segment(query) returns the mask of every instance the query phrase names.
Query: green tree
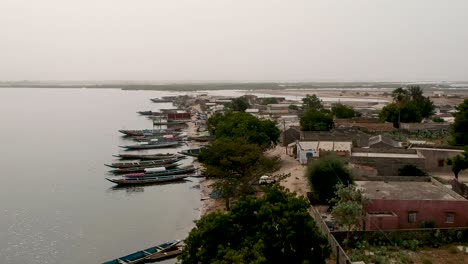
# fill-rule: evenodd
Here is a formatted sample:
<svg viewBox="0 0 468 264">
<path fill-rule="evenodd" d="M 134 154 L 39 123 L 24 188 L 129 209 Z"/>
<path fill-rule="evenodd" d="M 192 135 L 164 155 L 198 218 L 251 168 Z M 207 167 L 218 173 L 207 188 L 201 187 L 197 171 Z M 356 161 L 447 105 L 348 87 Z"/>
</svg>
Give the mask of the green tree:
<svg viewBox="0 0 468 264">
<path fill-rule="evenodd" d="M 309 205 L 304 198 L 299 198 L 279 187 L 275 186 L 271 188 L 266 188 L 262 198 L 256 199 L 249 197 L 242 198 L 233 206 L 231 211 L 224 213 L 216 212 L 203 216 L 196 224 L 185 241 L 186 245 L 179 259 L 184 264 L 213 263 L 274 263 L 325 263 L 326 258 L 331 254 L 327 239 L 320 234 L 313 219 L 309 215 L 307 210 Z"/>
<path fill-rule="evenodd" d="M 315 94 L 311 95 L 307 94 L 305 98 L 302 98 L 303 104 L 303 109 L 305 110 L 312 109 L 318 111 L 322 110 L 324 108 L 323 105 L 322 100 L 318 98 Z"/>
<path fill-rule="evenodd" d="M 269 97 L 265 98 L 262 98 L 262 103 L 263 105 L 274 104 L 278 104 L 278 99 L 275 97 Z"/>
<path fill-rule="evenodd" d="M 418 86 L 409 86 L 405 88 L 397 88 L 392 92 L 393 102 L 384 107 L 379 114 L 380 121 L 392 122 L 395 127 L 399 127 L 400 122 L 409 123 L 417 122 L 418 124 L 424 118 L 430 117 L 434 111 L 434 105 L 429 97 L 424 97 L 421 88 Z"/>
<path fill-rule="evenodd" d="M 310 163 L 308 167 L 305 175 L 309 180 L 312 189 L 318 196 L 319 201 L 324 202 L 328 202 L 335 197 L 335 187 L 338 183 L 342 183 L 346 186 L 353 183 L 352 175 L 344 163 L 342 159 L 334 156 L 327 156 L 327 157 L 316 160 Z"/>
<path fill-rule="evenodd" d="M 347 232 L 347 238 L 349 238 L 349 232 L 355 230 L 359 230 L 365 219 L 365 211 L 364 209 L 369 200 L 363 193 L 361 190 L 357 189 L 355 185 L 351 184 L 347 186 L 339 182 L 335 187 L 335 197 L 331 201 L 335 204 L 332 208 L 331 213 L 335 219 L 335 220 L 340 226 L 344 227 Z"/>
<path fill-rule="evenodd" d="M 357 116 L 357 114 L 353 108 L 349 106 L 345 105 L 341 103 L 336 103 L 338 104 L 333 105 L 331 111 L 333 115 L 337 118 L 352 118 L 356 116 Z"/>
<path fill-rule="evenodd" d="M 250 105 L 248 99 L 244 96 L 240 96 L 242 97 L 234 98 L 231 103 L 229 103 L 225 104 L 225 108 L 226 106 L 227 108 L 237 112 L 245 112 L 246 109 L 250 107 Z"/>
<path fill-rule="evenodd" d="M 215 191 L 221 195 L 226 201 L 226 207 L 229 211 L 230 203 L 230 199 L 242 196 L 254 192 L 253 184 L 258 183 L 260 176 L 273 172 L 279 169 L 279 157 L 269 157 L 265 155 L 260 147 L 256 144 L 248 143 L 242 138 L 224 138 L 215 140 L 212 144 L 202 151 L 197 159 L 204 165 L 204 172 L 207 177 L 211 177 L 215 179 L 213 186 Z"/>
<path fill-rule="evenodd" d="M 453 139 L 451 142 L 451 144 L 459 146 L 467 146 L 468 144 L 468 99 L 465 99 L 463 103 L 462 103 L 456 107 L 457 112 L 452 114 L 455 118 L 454 122 L 451 126 L 451 134 Z"/>
<path fill-rule="evenodd" d="M 291 110 L 299 110 L 299 107 L 296 105 L 291 104 L 291 105 L 288 106 L 288 109 Z"/>
<path fill-rule="evenodd" d="M 331 113 L 322 112 L 311 108 L 311 109 L 307 110 L 301 118 L 300 121 L 301 129 L 304 131 L 328 131 L 332 129 L 333 127 L 333 118 L 331 114 Z"/>
<path fill-rule="evenodd" d="M 398 170 L 398 176 L 427 176 L 427 173 L 422 170 L 416 166 L 415 165 L 409 164 L 410 165 L 406 165 L 399 169 Z"/>
<path fill-rule="evenodd" d="M 276 126 L 275 122 L 268 120 L 261 120 L 250 114 L 238 112 L 227 112 L 224 116 L 220 115 L 208 119 L 208 123 L 210 131 L 217 139 L 226 138 L 244 138 L 250 143 L 258 144 L 260 146 L 264 149 L 275 146 L 278 143 L 281 131 Z"/>
<path fill-rule="evenodd" d="M 451 169 L 454 174 L 455 178 L 458 179 L 458 176 L 461 171 L 467 169 L 468 167 L 468 147 L 465 147 L 465 149 L 462 155 L 457 155 L 451 158 L 448 158 L 446 161 L 447 165 L 451 166 Z"/>
</svg>

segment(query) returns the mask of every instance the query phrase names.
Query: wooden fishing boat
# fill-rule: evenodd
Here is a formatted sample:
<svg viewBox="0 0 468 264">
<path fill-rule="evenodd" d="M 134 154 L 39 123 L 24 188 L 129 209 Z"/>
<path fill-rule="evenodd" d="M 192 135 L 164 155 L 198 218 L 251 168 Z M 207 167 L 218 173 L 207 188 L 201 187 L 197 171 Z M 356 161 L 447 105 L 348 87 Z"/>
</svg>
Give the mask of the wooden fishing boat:
<svg viewBox="0 0 468 264">
<path fill-rule="evenodd" d="M 170 129 L 144 129 L 142 130 L 117 130 L 121 133 L 128 136 L 154 136 L 171 134 L 177 131 Z"/>
<path fill-rule="evenodd" d="M 145 172 L 145 170 L 153 168 L 157 168 L 154 164 L 150 166 L 130 167 L 124 168 L 120 168 L 109 171 L 112 172 L 110 173 L 117 174 L 132 173 Z M 167 164 L 158 168 L 163 168 L 165 170 L 174 169 L 178 167 L 180 165 L 178 164 Z"/>
<path fill-rule="evenodd" d="M 134 145 L 120 146 L 118 146 L 127 150 L 135 150 L 148 149 L 152 149 L 167 148 L 176 147 L 180 145 L 180 142 L 178 141 L 173 141 L 169 142 L 157 142 L 149 144 L 147 143 Z"/>
<path fill-rule="evenodd" d="M 153 136 L 140 136 L 132 137 L 132 140 L 139 142 L 145 142 L 164 141 L 174 141 L 183 139 L 185 136 L 179 133 L 174 133 L 176 134 L 172 134 Z"/>
<path fill-rule="evenodd" d="M 123 177 L 125 176 L 120 177 L 106 178 L 107 180 L 116 184 L 123 185 L 128 185 L 147 184 L 162 183 L 164 182 L 179 181 L 191 176 L 192 175 L 181 174 L 179 175 L 167 175 L 163 176 L 145 177 Z"/>
<path fill-rule="evenodd" d="M 124 162 L 108 164 L 103 164 L 105 165 L 112 168 L 120 168 L 141 167 L 147 167 L 165 165 L 175 163 L 183 159 L 182 155 L 178 157 L 175 156 L 172 158 L 158 160 L 154 160 L 135 162 Z"/>
<path fill-rule="evenodd" d="M 131 173 L 122 175 L 122 177 L 129 178 L 140 178 L 151 177 L 162 176 L 175 175 L 186 174 L 194 172 L 196 169 L 193 165 L 189 165 L 184 167 L 174 169 L 164 170 L 157 169 L 151 170 L 149 169 L 142 173 Z"/>
<path fill-rule="evenodd" d="M 122 159 L 129 159 L 136 160 L 134 159 L 147 160 L 156 160 L 169 159 L 177 157 L 181 157 L 179 155 L 168 153 L 161 153 L 159 154 L 124 154 L 112 155 L 115 157 Z"/>
<path fill-rule="evenodd" d="M 186 123 L 191 121 L 192 120 L 185 121 L 187 120 L 179 120 L 167 121 L 163 121 L 153 120 L 153 124 L 156 125 L 171 125 L 186 124 Z"/>
<path fill-rule="evenodd" d="M 194 149 L 189 149 L 183 150 L 179 152 L 178 153 L 189 156 L 198 157 L 200 153 L 204 148 L 192 148 Z"/>
<path fill-rule="evenodd" d="M 136 252 L 130 254 L 116 259 L 104 262 L 103 264 L 134 264 L 143 262 L 159 253 L 167 251 L 171 251 L 177 248 L 177 243 L 178 245 L 181 241 L 179 240 L 173 240 L 175 241 L 168 242 Z"/>
</svg>

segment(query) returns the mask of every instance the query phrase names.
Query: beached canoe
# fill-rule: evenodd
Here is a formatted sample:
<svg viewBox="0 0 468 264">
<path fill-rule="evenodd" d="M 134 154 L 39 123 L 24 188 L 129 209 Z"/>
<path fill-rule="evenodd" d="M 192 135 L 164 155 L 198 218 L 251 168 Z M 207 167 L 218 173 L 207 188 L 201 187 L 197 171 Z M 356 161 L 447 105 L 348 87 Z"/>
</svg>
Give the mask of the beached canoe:
<svg viewBox="0 0 468 264">
<path fill-rule="evenodd" d="M 171 250 L 177 248 L 177 243 L 178 245 L 181 241 L 179 240 L 175 240 L 170 242 L 165 243 L 139 251 L 130 254 L 116 259 L 104 262 L 103 264 L 133 264 L 140 263 L 152 257 L 159 253 Z"/>
<path fill-rule="evenodd" d="M 157 176 L 176 175 L 185 174 L 194 172 L 197 169 L 192 165 L 188 165 L 180 168 L 171 169 L 167 170 L 155 169 L 147 169 L 142 173 L 131 173 L 122 175 L 122 177 L 129 178 L 138 178 L 153 177 Z"/>
<path fill-rule="evenodd" d="M 115 157 L 122 159 L 129 159 L 136 160 L 134 159 L 147 160 L 156 160 L 169 159 L 182 156 L 182 155 L 167 153 L 161 153 L 157 154 L 124 154 L 112 155 Z"/>
<path fill-rule="evenodd" d="M 104 164 L 107 166 L 113 168 L 120 168 L 141 167 L 149 167 L 163 165 L 171 164 L 179 161 L 183 159 L 182 157 L 176 157 L 172 158 L 158 160 L 154 160 L 135 162 L 124 162 L 120 163 Z"/>
<path fill-rule="evenodd" d="M 204 148 L 192 148 L 194 149 L 189 149 L 183 150 L 179 152 L 178 153 L 189 156 L 198 157 L 200 153 Z"/>
<path fill-rule="evenodd" d="M 127 136 L 154 136 L 163 135 L 172 134 L 177 131 L 171 129 L 144 129 L 142 130 L 117 130 L 121 133 Z"/>
<path fill-rule="evenodd" d="M 130 167 L 124 168 L 120 168 L 109 171 L 114 174 L 134 173 L 143 172 L 147 171 L 148 169 L 157 168 L 163 168 L 163 170 L 175 169 L 176 168 L 180 165 L 178 164 L 166 164 L 163 166 L 158 167 L 154 165 L 150 166 Z"/>
<path fill-rule="evenodd" d="M 118 177 L 106 178 L 107 180 L 116 184 L 123 185 L 136 185 L 151 184 L 168 182 L 175 181 L 179 181 L 191 176 L 192 175 L 187 175 L 183 174 L 181 175 L 168 175 L 164 176 L 146 177 L 135 178 L 123 177 Z"/>
<path fill-rule="evenodd" d="M 181 143 L 178 141 L 170 141 L 166 142 L 155 142 L 150 144 L 146 143 L 133 145 L 121 146 L 118 147 L 124 148 L 127 150 L 135 150 L 148 149 L 152 149 L 167 148 L 176 147 L 180 145 Z"/>
</svg>

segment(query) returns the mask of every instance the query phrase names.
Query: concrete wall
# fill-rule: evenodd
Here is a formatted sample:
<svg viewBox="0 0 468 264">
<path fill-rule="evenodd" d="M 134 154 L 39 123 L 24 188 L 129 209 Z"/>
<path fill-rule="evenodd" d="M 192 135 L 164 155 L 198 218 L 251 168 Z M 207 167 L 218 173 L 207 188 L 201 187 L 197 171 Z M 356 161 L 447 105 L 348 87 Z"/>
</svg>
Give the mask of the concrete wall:
<svg viewBox="0 0 468 264">
<path fill-rule="evenodd" d="M 372 199 L 366 208 L 366 212 L 394 212 L 398 217 L 398 229 L 407 229 L 418 228 L 422 220 L 423 221 L 435 221 L 438 228 L 459 227 L 464 227 L 468 226 L 468 200 L 402 200 Z M 446 223 L 446 213 L 455 213 L 454 223 Z M 416 222 L 412 223 L 408 222 L 408 212 L 416 212 Z"/>
<path fill-rule="evenodd" d="M 399 224 L 399 220 L 398 216 L 394 213 L 392 212 L 388 212 L 390 213 L 371 214 L 367 213 L 366 218 L 364 230 L 393 230 L 398 229 Z"/>
<path fill-rule="evenodd" d="M 424 148 L 412 148 L 425 157 L 425 167 L 428 173 L 435 172 L 441 172 L 452 173 L 450 166 L 446 165 L 445 159 L 447 159 L 463 153 L 463 150 L 451 149 L 446 149 Z"/>
<path fill-rule="evenodd" d="M 427 130 L 431 131 L 448 130 L 450 127 L 450 125 L 445 123 L 401 123 L 401 129 L 409 131 L 414 131 Z"/>
</svg>

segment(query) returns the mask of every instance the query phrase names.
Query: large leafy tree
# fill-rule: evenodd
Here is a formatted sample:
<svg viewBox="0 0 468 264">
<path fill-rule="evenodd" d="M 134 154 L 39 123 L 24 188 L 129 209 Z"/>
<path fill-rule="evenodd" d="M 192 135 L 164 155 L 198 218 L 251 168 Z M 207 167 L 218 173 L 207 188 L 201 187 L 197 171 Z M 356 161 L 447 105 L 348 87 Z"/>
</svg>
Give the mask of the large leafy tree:
<svg viewBox="0 0 468 264">
<path fill-rule="evenodd" d="M 312 189 L 318 196 L 319 201 L 327 203 L 333 198 L 335 197 L 335 187 L 338 183 L 342 183 L 343 185 L 347 186 L 353 182 L 352 175 L 346 166 L 341 158 L 333 156 L 327 156 L 327 157 L 316 160 L 310 163 L 307 169 L 305 177 L 309 179 Z"/>
<path fill-rule="evenodd" d="M 333 104 L 331 111 L 333 115 L 337 118 L 352 118 L 359 115 L 357 113 L 352 107 L 342 104 L 343 103 L 338 103 L 334 105 Z"/>
<path fill-rule="evenodd" d="M 463 103 L 462 103 L 456 107 L 457 112 L 452 115 L 455 117 L 455 120 L 451 127 L 451 134 L 453 139 L 451 143 L 454 145 L 463 146 L 467 146 L 468 144 L 468 99 L 465 99 Z"/>
<path fill-rule="evenodd" d="M 226 207 L 229 211 L 230 199 L 254 192 L 253 184 L 258 182 L 259 178 L 263 175 L 276 171 L 279 167 L 279 157 L 271 157 L 264 155 L 261 147 L 255 144 L 249 143 L 244 139 L 240 138 L 224 138 L 215 140 L 212 144 L 201 152 L 198 159 L 204 166 L 204 172 L 206 176 L 214 178 L 215 182 L 213 185 L 215 191 L 221 195 L 226 201 Z"/>
<path fill-rule="evenodd" d="M 307 210 L 309 205 L 304 198 L 299 198 L 279 187 L 266 188 L 262 198 L 256 199 L 249 197 L 244 197 L 227 213 L 216 212 L 203 216 L 196 224 L 185 241 L 186 246 L 180 257 L 181 262 L 189 264 L 208 263 L 259 263 L 324 263 L 331 251 L 326 238 L 318 232 L 316 225 Z"/>
<path fill-rule="evenodd" d="M 318 98 L 315 94 L 311 95 L 307 94 L 306 97 L 302 98 L 303 104 L 303 109 L 305 110 L 312 109 L 318 111 L 323 110 L 324 107 L 323 106 L 322 100 Z"/>
<path fill-rule="evenodd" d="M 460 172 L 466 169 L 468 169 L 468 147 L 465 147 L 465 149 L 462 155 L 457 155 L 451 158 L 448 158 L 446 161 L 447 165 L 451 166 L 451 169 L 454 174 L 455 178 L 458 179 L 458 176 Z"/>
<path fill-rule="evenodd" d="M 392 92 L 393 102 L 384 107 L 379 114 L 380 121 L 392 122 L 395 127 L 399 127 L 400 122 L 409 123 L 417 122 L 418 124 L 424 118 L 430 117 L 434 111 L 434 107 L 433 103 L 428 97 L 424 97 L 421 88 L 418 86 L 409 86 L 406 88 L 397 88 Z"/>
<path fill-rule="evenodd" d="M 245 96 L 241 96 L 233 99 L 232 102 L 225 104 L 225 107 L 237 112 L 245 112 L 246 109 L 250 107 L 249 101 L 248 100 Z"/>
<path fill-rule="evenodd" d="M 363 193 L 362 191 L 356 188 L 356 186 L 351 184 L 347 186 L 339 182 L 335 187 L 336 189 L 335 193 L 336 197 L 331 200 L 334 204 L 331 212 L 334 217 L 336 222 L 341 226 L 345 228 L 347 232 L 347 236 L 349 239 L 349 231 L 358 230 L 365 218 L 365 211 L 364 209 L 369 200 Z"/>
<path fill-rule="evenodd" d="M 307 110 L 301 118 L 300 121 L 301 129 L 304 131 L 328 131 L 332 129 L 333 127 L 333 118 L 331 113 L 323 111 L 318 111 L 314 109 L 310 108 L 312 109 Z"/>
<path fill-rule="evenodd" d="M 229 112 L 224 115 L 218 115 L 213 117 L 208 120 L 209 127 L 217 139 L 226 138 L 243 138 L 247 140 L 247 142 L 257 144 L 264 149 L 271 147 L 277 144 L 279 140 L 280 131 L 272 120 L 261 120 L 250 114 L 238 112 Z"/>
</svg>

